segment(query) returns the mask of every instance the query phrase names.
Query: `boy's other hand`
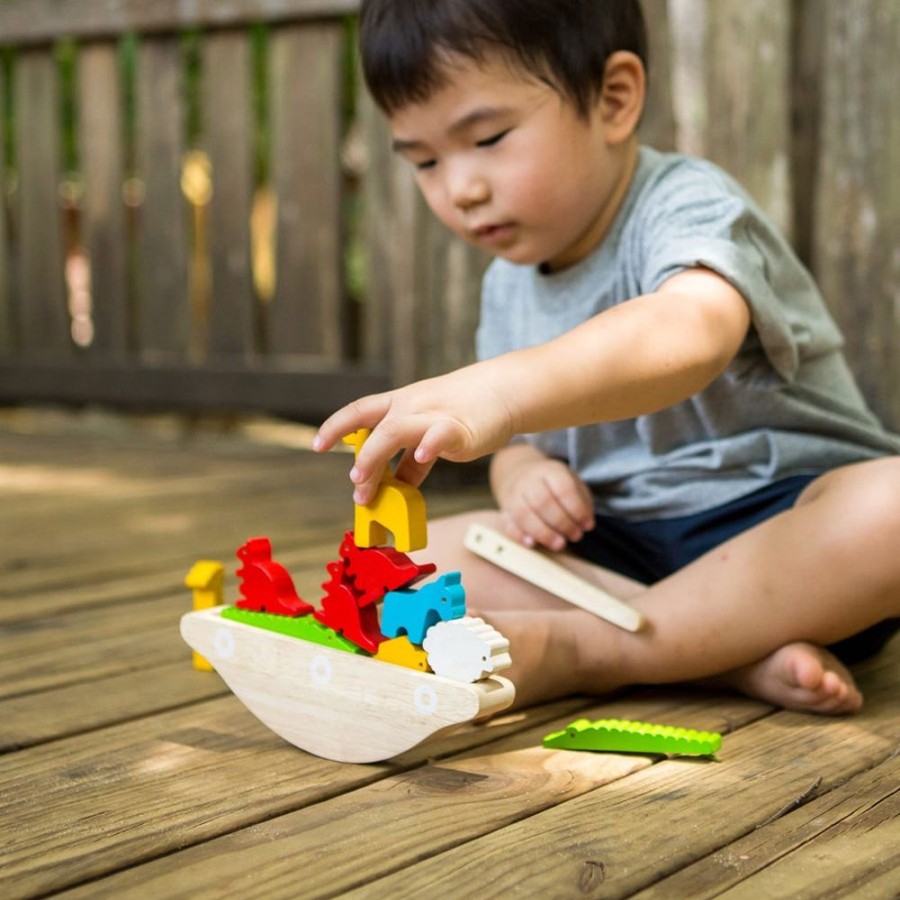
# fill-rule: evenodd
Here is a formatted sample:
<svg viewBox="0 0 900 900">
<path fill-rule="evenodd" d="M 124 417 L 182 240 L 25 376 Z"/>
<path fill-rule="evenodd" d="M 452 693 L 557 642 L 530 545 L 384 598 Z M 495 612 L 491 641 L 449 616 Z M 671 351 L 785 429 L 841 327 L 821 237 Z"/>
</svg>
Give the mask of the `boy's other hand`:
<svg viewBox="0 0 900 900">
<path fill-rule="evenodd" d="M 553 551 L 562 551 L 567 543 L 579 541 L 595 524 L 592 494 L 586 484 L 563 462 L 545 457 L 521 462 L 513 467 L 503 478 L 495 480 L 495 492 L 500 509 L 504 516 L 506 530 L 510 537 L 528 547 L 541 546 Z"/>
</svg>

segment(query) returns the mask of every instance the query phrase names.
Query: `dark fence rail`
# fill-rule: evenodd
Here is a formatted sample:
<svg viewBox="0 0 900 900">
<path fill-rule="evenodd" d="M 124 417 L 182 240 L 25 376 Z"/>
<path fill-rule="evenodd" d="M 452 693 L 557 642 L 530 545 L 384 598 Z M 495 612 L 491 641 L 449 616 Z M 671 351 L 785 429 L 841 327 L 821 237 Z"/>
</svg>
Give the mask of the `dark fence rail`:
<svg viewBox="0 0 900 900">
<path fill-rule="evenodd" d="M 58 400 L 188 408 L 263 409 L 314 420 L 352 396 L 470 361 L 483 257 L 446 234 L 425 209 L 407 170 L 391 157 L 385 127 L 352 77 L 352 0 L 68 0 L 7 0 L 0 10 L 0 122 L 6 122 L 0 160 L 0 401 Z M 900 77 L 900 3 L 884 0 L 643 0 L 652 32 L 651 99 L 642 129 L 649 144 L 709 156 L 737 176 L 783 227 L 817 278 L 847 337 L 848 355 L 869 401 L 888 424 L 900 428 L 900 168 L 900 125 L 895 96 Z M 69 102 L 77 125 L 76 190 L 66 189 L 61 108 Z M 60 46 L 76 58 L 77 90 L 70 101 L 61 94 Z M 184 85 L 191 64 L 199 71 L 195 107 L 187 110 Z M 256 82 L 262 66 L 267 102 L 261 112 Z M 131 48 L 134 70 L 123 65 L 123 48 Z M 194 42 L 192 62 L 185 52 L 186 32 Z M 265 29 L 265 53 L 254 42 Z"/>
</svg>

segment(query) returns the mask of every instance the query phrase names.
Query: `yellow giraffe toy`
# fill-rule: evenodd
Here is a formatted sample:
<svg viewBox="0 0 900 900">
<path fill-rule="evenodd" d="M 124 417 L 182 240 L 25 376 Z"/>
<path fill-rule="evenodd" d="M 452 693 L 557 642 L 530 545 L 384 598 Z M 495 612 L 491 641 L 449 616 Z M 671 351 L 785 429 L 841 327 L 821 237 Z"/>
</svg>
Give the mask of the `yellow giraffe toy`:
<svg viewBox="0 0 900 900">
<path fill-rule="evenodd" d="M 387 540 L 387 532 L 393 533 L 395 549 L 406 552 L 424 548 L 427 544 L 426 505 L 421 492 L 415 487 L 396 478 L 387 466 L 381 478 L 379 488 L 373 500 L 367 505 L 355 505 L 354 540 L 358 547 L 369 547 L 383 545 Z M 361 429 L 343 437 L 343 442 L 353 447 L 357 455 L 369 435 L 369 429 Z"/>
</svg>

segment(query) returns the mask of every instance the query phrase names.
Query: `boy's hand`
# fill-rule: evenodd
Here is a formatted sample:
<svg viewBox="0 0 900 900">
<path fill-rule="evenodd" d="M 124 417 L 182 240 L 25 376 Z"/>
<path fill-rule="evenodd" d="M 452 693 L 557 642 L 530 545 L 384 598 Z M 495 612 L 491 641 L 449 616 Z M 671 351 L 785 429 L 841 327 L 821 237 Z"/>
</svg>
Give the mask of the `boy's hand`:
<svg viewBox="0 0 900 900">
<path fill-rule="evenodd" d="M 577 541 L 595 525 L 592 494 L 586 484 L 563 462 L 548 458 L 528 446 L 521 445 L 504 449 L 496 458 L 492 471 L 494 491 L 500 509 L 504 516 L 507 534 L 527 547 L 539 545 L 554 551 L 563 550 L 567 543 Z M 507 455 L 508 464 L 503 464 L 502 455 Z"/>
<path fill-rule="evenodd" d="M 412 384 L 396 390 L 364 397 L 337 411 L 320 428 L 313 442 L 313 449 L 320 452 L 330 449 L 344 436 L 360 428 L 370 428 L 371 434 L 358 454 L 350 476 L 355 485 L 354 502 L 363 505 L 372 501 L 385 468 L 399 451 L 404 451 L 396 470 L 397 477 L 414 485 L 420 485 L 438 458 L 459 462 L 471 461 L 503 447 L 515 432 L 513 413 L 499 392 L 492 389 L 492 366 L 477 364 L 448 374 Z"/>
</svg>

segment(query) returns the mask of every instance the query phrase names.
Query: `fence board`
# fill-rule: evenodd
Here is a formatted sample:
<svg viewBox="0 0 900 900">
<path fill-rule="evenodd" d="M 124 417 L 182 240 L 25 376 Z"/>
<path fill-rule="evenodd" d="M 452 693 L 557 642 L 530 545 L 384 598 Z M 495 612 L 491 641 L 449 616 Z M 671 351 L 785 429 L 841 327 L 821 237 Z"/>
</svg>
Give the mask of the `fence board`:
<svg viewBox="0 0 900 900">
<path fill-rule="evenodd" d="M 647 98 L 639 132 L 642 141 L 661 151 L 670 151 L 676 148 L 676 124 L 673 105 L 672 86 L 672 48 L 671 27 L 668 0 L 642 0 L 642 6 L 647 27 L 649 64 Z"/>
<path fill-rule="evenodd" d="M 10 257 L 8 243 L 6 204 L 7 192 L 6 183 L 7 167 L 5 134 L 6 112 L 6 77 L 4 68 L 0 63 L 0 351 L 9 352 L 12 346 L 11 287 Z"/>
<path fill-rule="evenodd" d="M 364 345 L 370 355 L 385 353 L 391 361 L 392 376 L 397 385 L 471 361 L 474 329 L 477 323 L 480 275 L 486 259 L 454 237 L 433 218 L 415 183 L 411 166 L 390 151 L 390 135 L 382 114 L 376 108 L 361 81 L 362 110 L 361 119 L 368 161 L 364 182 L 365 240 L 367 266 L 366 335 Z"/>
<path fill-rule="evenodd" d="M 357 70 L 357 122 L 360 143 L 363 149 L 361 186 L 362 217 L 361 230 L 364 253 L 364 268 L 366 289 L 363 307 L 360 348 L 363 358 L 369 361 L 390 358 L 391 327 L 390 322 L 392 278 L 389 260 L 390 248 L 397 236 L 392 233 L 390 218 L 393 194 L 392 180 L 390 176 L 393 155 L 387 130 L 381 113 L 375 105 L 365 86 L 361 73 Z"/>
<path fill-rule="evenodd" d="M 80 163 L 85 185 L 82 215 L 83 237 L 90 261 L 92 307 L 91 312 L 94 330 L 91 352 L 118 357 L 125 357 L 128 343 L 127 310 L 127 266 L 125 212 L 122 196 L 124 177 L 123 141 L 124 127 L 118 51 L 115 44 L 106 42 L 86 45 L 80 49 L 78 86 L 79 110 L 78 130 Z"/>
<path fill-rule="evenodd" d="M 182 88 L 182 57 L 178 40 L 171 38 L 148 38 L 140 42 L 138 64 L 137 114 L 138 122 L 137 147 L 138 167 L 144 186 L 141 220 L 138 317 L 138 332 L 141 351 L 148 360 L 185 359 L 190 345 L 190 312 L 188 300 L 188 259 L 186 217 L 186 203 L 181 192 L 181 168 L 184 149 L 184 108 Z"/>
<path fill-rule="evenodd" d="M 795 0 L 792 28 L 791 53 L 791 95 L 792 117 L 791 152 L 794 211 L 793 218 L 793 246 L 807 267 L 811 265 L 814 219 L 815 192 L 818 179 L 821 114 L 821 77 L 823 70 L 824 22 L 821 0 Z"/>
<path fill-rule="evenodd" d="M 48 43 L 63 35 L 83 38 L 116 37 L 132 31 L 145 33 L 166 32 L 203 26 L 224 27 L 260 22 L 275 22 L 344 15 L 356 11 L 360 0 L 194 0 L 188 3 L 178 0 L 80 0 L 76 3 L 57 0 L 4 0 L 0 5 L 0 46 L 14 44 Z"/>
<path fill-rule="evenodd" d="M 788 236 L 792 227 L 789 149 L 790 143 L 790 102 L 789 77 L 791 5 L 785 2 L 773 3 L 769 0 L 718 0 L 707 3 L 706 14 L 708 18 L 707 43 L 708 84 L 715 87 L 709 93 L 707 152 L 710 158 L 731 171 Z"/>
<path fill-rule="evenodd" d="M 819 280 L 846 337 L 849 356 L 863 390 L 881 418 L 895 428 L 900 427 L 900 250 L 900 183 L 896 162 L 900 155 L 900 119 L 897 115 L 896 87 L 900 82 L 900 6 L 890 0 L 860 0 L 852 5 L 835 3 L 827 5 L 820 170 L 813 260 Z"/>
<path fill-rule="evenodd" d="M 270 44 L 273 177 L 278 201 L 276 287 L 270 310 L 268 345 L 276 354 L 312 353 L 334 361 L 343 357 L 346 343 L 343 310 L 340 143 L 341 136 L 342 58 L 342 27 L 336 23 L 281 27 L 274 33 Z"/>
<path fill-rule="evenodd" d="M 206 35 L 203 46 L 204 124 L 205 144 L 212 166 L 213 189 L 208 210 L 211 264 L 211 298 L 208 351 L 213 356 L 234 354 L 249 355 L 254 354 L 256 321 L 252 277 L 250 221 L 253 193 L 252 130 L 250 74 L 251 59 L 249 38 L 246 33 L 236 31 Z"/>
<path fill-rule="evenodd" d="M 60 152 L 60 97 L 57 71 L 53 53 L 43 50 L 22 52 L 17 58 L 15 70 L 15 107 L 17 130 L 16 152 L 19 178 L 18 204 L 19 210 L 17 284 L 19 340 L 22 350 L 30 355 L 67 355 L 72 349 L 64 286 L 64 259 L 61 210 L 58 199 Z"/>
<path fill-rule="evenodd" d="M 491 257 L 474 248 L 440 224 L 423 205 L 421 214 L 427 223 L 423 231 L 423 272 L 420 284 L 413 294 L 413 301 L 421 308 L 419 330 L 414 342 L 418 345 L 417 377 L 433 376 L 474 361 L 474 336 L 478 324 L 482 274 Z"/>
</svg>

